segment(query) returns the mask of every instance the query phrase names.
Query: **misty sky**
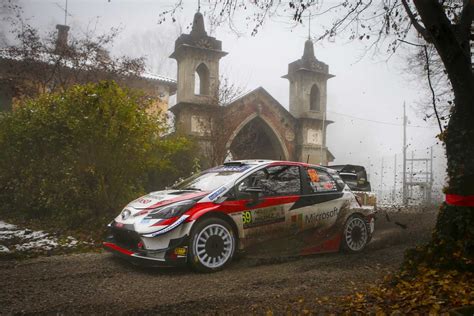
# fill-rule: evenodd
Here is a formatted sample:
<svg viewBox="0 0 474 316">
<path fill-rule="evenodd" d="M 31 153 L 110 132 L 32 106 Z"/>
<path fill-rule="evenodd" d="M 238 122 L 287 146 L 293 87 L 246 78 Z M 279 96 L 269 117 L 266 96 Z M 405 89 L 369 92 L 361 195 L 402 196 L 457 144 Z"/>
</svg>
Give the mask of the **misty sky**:
<svg viewBox="0 0 474 316">
<path fill-rule="evenodd" d="M 427 86 L 426 79 L 403 74 L 407 67 L 404 61 L 408 51 L 402 51 L 386 63 L 386 56 L 374 56 L 370 54 L 360 60 L 365 46 L 359 42 L 350 42 L 342 38 L 332 42 L 315 43 L 315 57 L 329 65 L 329 71 L 336 76 L 328 81 L 328 119 L 335 121 L 327 130 L 327 143 L 330 150 L 335 156 L 337 164 L 348 163 L 364 165 L 369 171 L 374 190 L 380 189 L 380 173 L 382 157 L 385 165 L 385 189 L 392 189 L 394 157 L 397 153 L 398 172 L 401 168 L 402 134 L 402 106 L 405 101 L 411 126 L 408 130 L 409 153 L 414 149 L 416 158 L 429 157 L 427 148 L 434 145 L 436 181 L 439 187 L 443 182 L 445 163 L 443 150 L 435 138 L 438 131 L 434 121 L 425 122 L 419 104 Z M 174 1 L 164 0 L 69 0 L 68 6 L 69 12 L 68 23 L 76 34 L 96 27 L 98 33 L 119 25 L 123 30 L 112 50 L 113 53 L 149 57 L 149 69 L 156 73 L 176 78 L 176 61 L 167 58 L 174 48 L 174 41 L 181 31 L 188 33 L 198 1 L 185 1 L 184 9 L 178 13 L 176 23 L 167 22 L 158 25 L 159 14 Z M 268 20 L 256 36 L 249 36 L 250 29 L 246 29 L 246 35 L 238 37 L 226 24 L 216 28 L 211 34 L 223 42 L 223 50 L 230 53 L 221 60 L 221 73 L 249 91 L 261 86 L 270 92 L 284 107 L 288 108 L 289 90 L 288 81 L 280 76 L 287 74 L 287 64 L 302 57 L 304 42 L 308 36 L 307 24 L 291 28 L 292 22 L 280 17 L 278 21 Z M 55 24 L 64 23 L 64 13 L 58 6 L 64 6 L 65 0 L 22 0 L 26 17 L 31 17 L 30 23 L 45 31 L 54 30 Z M 314 19 L 311 24 L 312 37 L 322 33 L 322 26 L 330 17 Z M 397 183 L 401 183 L 400 175 Z"/>
</svg>

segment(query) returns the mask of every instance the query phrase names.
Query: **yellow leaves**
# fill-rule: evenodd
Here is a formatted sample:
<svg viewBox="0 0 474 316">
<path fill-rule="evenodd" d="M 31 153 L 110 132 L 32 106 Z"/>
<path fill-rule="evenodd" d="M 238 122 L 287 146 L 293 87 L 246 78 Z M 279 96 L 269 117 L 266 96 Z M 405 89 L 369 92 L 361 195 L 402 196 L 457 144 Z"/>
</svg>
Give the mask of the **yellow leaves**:
<svg viewBox="0 0 474 316">
<path fill-rule="evenodd" d="M 355 296 L 358 301 L 360 301 L 364 299 L 364 295 L 360 293 L 356 293 Z"/>
<path fill-rule="evenodd" d="M 381 315 L 428 314 L 432 315 L 447 314 L 451 309 L 463 306 L 474 305 L 474 273 L 451 271 L 444 271 L 423 267 L 419 267 L 417 276 L 411 276 L 402 273 L 385 278 L 383 283 L 369 288 L 364 291 L 356 291 L 352 294 L 347 296 L 334 298 L 322 297 L 316 298 L 313 302 L 317 305 L 312 307 L 312 311 L 319 311 L 323 310 L 337 314 L 352 314 L 356 313 Z M 305 305 L 299 312 L 304 314 L 309 306 Z"/>
</svg>

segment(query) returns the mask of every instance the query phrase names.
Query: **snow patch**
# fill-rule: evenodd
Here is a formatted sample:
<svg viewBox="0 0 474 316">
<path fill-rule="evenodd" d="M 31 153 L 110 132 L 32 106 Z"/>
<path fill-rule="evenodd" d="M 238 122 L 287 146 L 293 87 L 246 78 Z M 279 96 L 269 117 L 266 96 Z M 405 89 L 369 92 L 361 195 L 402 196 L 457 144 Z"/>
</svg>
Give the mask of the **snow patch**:
<svg viewBox="0 0 474 316">
<path fill-rule="evenodd" d="M 10 251 L 6 246 L 0 245 L 0 253 L 3 252 L 10 252 Z"/>
<path fill-rule="evenodd" d="M 73 237 L 69 236 L 60 239 L 57 237 L 43 231 L 35 231 L 28 229 L 22 229 L 15 225 L 9 224 L 3 221 L 0 221 L 0 253 L 23 252 L 40 252 L 58 249 L 70 249 L 78 246 L 85 242 L 80 242 Z"/>
<path fill-rule="evenodd" d="M 15 225 L 9 224 L 4 222 L 0 220 L 0 230 L 7 229 L 15 229 L 16 227 Z"/>
</svg>

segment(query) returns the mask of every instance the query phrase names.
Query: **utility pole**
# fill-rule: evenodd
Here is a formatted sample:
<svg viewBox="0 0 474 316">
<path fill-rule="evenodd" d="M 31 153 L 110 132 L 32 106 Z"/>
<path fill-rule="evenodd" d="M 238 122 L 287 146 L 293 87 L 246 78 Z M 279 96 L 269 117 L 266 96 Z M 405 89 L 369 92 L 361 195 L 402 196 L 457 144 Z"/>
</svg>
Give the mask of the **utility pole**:
<svg viewBox="0 0 474 316">
<path fill-rule="evenodd" d="M 408 195 L 408 199 L 411 199 L 413 202 L 413 188 L 414 180 L 413 182 L 414 174 L 414 151 L 412 150 L 411 154 L 411 158 L 410 177 Z"/>
<path fill-rule="evenodd" d="M 370 156 L 368 157 L 367 172 L 367 181 L 370 181 L 371 179 L 370 174 L 371 176 L 371 169 Z"/>
<path fill-rule="evenodd" d="M 402 201 L 403 205 L 407 206 L 407 194 L 406 177 L 406 147 L 407 149 L 406 142 L 406 127 L 407 123 L 406 110 L 406 106 L 404 101 L 403 108 L 403 159 L 402 157 L 403 161 L 402 189 Z"/>
<path fill-rule="evenodd" d="M 394 182 L 392 196 L 392 203 L 395 204 L 396 198 L 396 190 L 397 172 L 397 158 L 395 153 L 394 158 Z"/>
<path fill-rule="evenodd" d="M 381 176 L 380 193 L 380 198 L 382 201 L 383 191 L 383 181 L 384 165 L 384 160 L 382 156 L 381 165 Z"/>
</svg>

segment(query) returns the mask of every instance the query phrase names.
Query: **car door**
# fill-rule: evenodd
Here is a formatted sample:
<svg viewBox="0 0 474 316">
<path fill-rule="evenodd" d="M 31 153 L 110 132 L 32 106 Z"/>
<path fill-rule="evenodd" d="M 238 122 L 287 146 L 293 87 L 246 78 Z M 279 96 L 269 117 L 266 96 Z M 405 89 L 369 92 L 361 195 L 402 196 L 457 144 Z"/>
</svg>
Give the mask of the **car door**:
<svg viewBox="0 0 474 316">
<path fill-rule="evenodd" d="M 296 202 L 291 211 L 291 224 L 292 228 L 295 232 L 314 231 L 321 232 L 330 229 L 335 223 L 340 210 L 344 203 L 342 188 L 344 188 L 336 182 L 326 170 L 312 165 L 307 167 L 302 167 L 302 174 L 303 194 L 300 199 Z"/>
<path fill-rule="evenodd" d="M 289 215 L 289 211 L 300 197 L 302 191 L 300 170 L 298 165 L 279 164 L 265 167 L 253 173 L 244 179 L 238 182 L 235 187 L 236 200 L 240 201 L 243 209 L 240 215 L 240 219 L 239 223 L 241 228 L 243 242 L 248 245 L 272 239 L 276 239 L 286 234 L 288 230 Z M 257 199 L 248 192 L 250 188 L 261 190 Z"/>
</svg>

